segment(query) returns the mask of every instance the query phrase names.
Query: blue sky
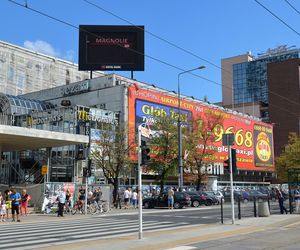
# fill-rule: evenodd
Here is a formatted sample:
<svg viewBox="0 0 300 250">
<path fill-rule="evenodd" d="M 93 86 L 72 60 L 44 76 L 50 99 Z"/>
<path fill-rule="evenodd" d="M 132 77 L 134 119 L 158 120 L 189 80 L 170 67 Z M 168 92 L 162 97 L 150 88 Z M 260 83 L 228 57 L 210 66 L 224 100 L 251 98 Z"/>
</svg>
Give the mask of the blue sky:
<svg viewBox="0 0 300 250">
<path fill-rule="evenodd" d="M 288 28 L 259 5 L 253 0 L 189 0 L 185 1 L 173 0 L 155 0 L 149 1 L 127 0 L 86 0 L 97 5 L 106 11 L 94 7 L 83 0 L 13 0 L 21 4 L 27 3 L 30 7 L 78 27 L 81 24 L 106 25 L 128 25 L 122 18 L 136 25 L 144 25 L 146 30 L 190 52 L 195 56 L 186 53 L 150 35 L 145 32 L 145 54 L 179 68 L 187 70 L 205 64 L 205 69 L 194 73 L 209 80 L 209 81 L 187 74 L 181 76 L 181 90 L 183 94 L 190 95 L 200 99 L 207 95 L 209 101 L 214 102 L 221 101 L 221 59 L 245 53 L 249 50 L 254 55 L 275 47 L 286 44 L 290 46 L 295 45 L 299 48 L 300 35 Z M 0 40 L 23 46 L 77 63 L 78 51 L 78 30 L 14 4 L 7 0 L 1 0 L 0 5 Z M 177 77 L 180 70 L 145 57 L 145 72 L 134 72 L 134 78 L 170 90 L 177 90 Z M 291 4 L 300 12 L 300 0 L 258 0 L 263 4 L 299 33 L 300 33 L 300 15 L 287 3 Z M 116 73 L 130 78 L 130 72 L 117 72 Z M 210 62 L 202 61 L 200 57 Z M 112 12 L 115 16 L 108 13 Z"/>
</svg>

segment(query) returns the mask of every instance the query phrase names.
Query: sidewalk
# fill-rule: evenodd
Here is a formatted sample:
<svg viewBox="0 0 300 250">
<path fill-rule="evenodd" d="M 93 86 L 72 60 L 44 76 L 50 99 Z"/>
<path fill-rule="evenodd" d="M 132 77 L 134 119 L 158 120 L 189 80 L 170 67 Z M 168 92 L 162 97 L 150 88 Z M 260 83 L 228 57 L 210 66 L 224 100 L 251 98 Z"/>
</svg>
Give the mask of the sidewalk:
<svg viewBox="0 0 300 250">
<path fill-rule="evenodd" d="M 45 248 L 43 248 L 48 250 L 61 249 L 95 250 L 99 249 L 104 250 L 119 249 L 138 250 L 142 249 L 146 250 L 167 249 L 172 249 L 179 246 L 188 245 L 195 243 L 198 243 L 204 246 L 207 244 L 211 245 L 218 241 L 225 241 L 232 237 L 237 236 L 241 237 L 255 233 L 265 232 L 280 228 L 289 228 L 295 226 L 300 226 L 300 214 L 293 214 L 283 215 L 278 214 L 267 217 L 259 217 L 243 218 L 240 220 L 236 220 L 233 226 L 229 220 L 222 224 L 217 223 L 213 224 L 206 224 L 186 226 L 175 230 L 160 230 L 153 232 L 144 232 L 141 240 L 138 239 L 138 230 L 135 234 L 119 237 L 119 236 L 90 241 L 84 241 L 72 244 L 61 245 Z M 29 223 L 37 220 L 50 221 L 56 220 L 55 215 L 33 214 L 24 218 L 24 222 L 28 221 Z M 138 209 L 113 209 L 108 215 L 118 216 L 124 214 L 138 214 Z M 67 220 L 77 218 L 86 218 L 86 216 L 80 215 L 70 216 L 63 218 Z M 157 213 L 157 211 L 148 211 L 143 210 L 143 213 Z M 159 212 L 169 212 L 169 209 L 163 209 Z M 198 208 L 201 209 L 211 209 L 208 207 Z M 209 249 L 214 249 L 212 245 Z M 184 249 L 192 249 L 190 248 L 181 248 Z"/>
<path fill-rule="evenodd" d="M 298 215 L 273 215 L 269 217 L 251 218 L 242 219 L 238 221 L 233 225 L 228 222 L 225 224 L 206 224 L 194 226 L 188 226 L 184 227 L 179 230 L 162 230 L 154 232 L 144 232 L 142 241 L 138 239 L 138 232 L 134 235 L 105 239 L 93 241 L 87 241 L 78 243 L 45 248 L 47 250 L 68 248 L 82 250 L 94 250 L 98 249 L 105 250 L 117 249 L 128 250 L 149 250 L 170 249 L 182 245 L 208 241 L 222 239 L 238 235 L 244 235 L 267 230 L 272 230 L 272 228 L 285 227 L 296 224 L 300 224 L 300 222 L 294 222 L 299 220 L 300 216 Z M 184 249 L 192 249 L 190 248 L 181 248 Z"/>
</svg>

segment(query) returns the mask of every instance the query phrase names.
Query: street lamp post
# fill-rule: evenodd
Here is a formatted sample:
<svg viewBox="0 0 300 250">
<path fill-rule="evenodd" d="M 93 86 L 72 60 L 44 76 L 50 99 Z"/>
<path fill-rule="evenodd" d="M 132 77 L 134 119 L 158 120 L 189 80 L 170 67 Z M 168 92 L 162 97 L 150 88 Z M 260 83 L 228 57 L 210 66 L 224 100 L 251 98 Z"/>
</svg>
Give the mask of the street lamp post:
<svg viewBox="0 0 300 250">
<path fill-rule="evenodd" d="M 195 70 L 205 69 L 205 66 L 199 66 L 199 67 L 184 71 L 178 74 L 178 124 L 177 122 L 178 128 L 178 162 L 179 176 L 178 183 L 179 189 L 181 192 L 183 185 L 183 169 L 182 150 L 182 140 L 181 121 L 181 106 L 180 99 L 181 101 L 180 90 L 180 76 L 183 74 L 191 72 Z"/>
</svg>

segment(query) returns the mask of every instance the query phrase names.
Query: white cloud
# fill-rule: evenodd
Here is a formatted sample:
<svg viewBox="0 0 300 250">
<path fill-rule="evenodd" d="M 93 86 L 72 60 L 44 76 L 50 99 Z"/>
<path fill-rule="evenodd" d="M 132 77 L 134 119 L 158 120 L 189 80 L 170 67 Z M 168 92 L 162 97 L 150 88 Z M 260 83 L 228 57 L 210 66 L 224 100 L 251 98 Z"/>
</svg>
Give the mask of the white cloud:
<svg viewBox="0 0 300 250">
<path fill-rule="evenodd" d="M 67 52 L 66 50 L 65 56 L 64 54 L 63 59 L 67 60 L 68 61 L 72 61 L 73 62 L 74 61 L 74 57 L 75 53 L 73 50 L 68 50 Z"/>
<path fill-rule="evenodd" d="M 51 56 L 64 59 L 65 60 L 74 62 L 74 57 L 75 53 L 73 50 L 69 50 L 64 53 L 64 55 L 63 55 L 58 51 L 60 50 L 55 49 L 52 45 L 45 41 L 39 40 L 34 41 L 34 42 L 26 40 L 24 43 L 24 47 L 31 50 L 45 54 Z"/>
<path fill-rule="evenodd" d="M 25 41 L 24 43 L 24 47 L 31 50 L 45 54 L 55 57 L 59 57 L 60 55 L 60 53 L 52 47 L 52 45 L 44 41 L 40 40 L 36 40 L 35 42 L 29 41 Z"/>
</svg>

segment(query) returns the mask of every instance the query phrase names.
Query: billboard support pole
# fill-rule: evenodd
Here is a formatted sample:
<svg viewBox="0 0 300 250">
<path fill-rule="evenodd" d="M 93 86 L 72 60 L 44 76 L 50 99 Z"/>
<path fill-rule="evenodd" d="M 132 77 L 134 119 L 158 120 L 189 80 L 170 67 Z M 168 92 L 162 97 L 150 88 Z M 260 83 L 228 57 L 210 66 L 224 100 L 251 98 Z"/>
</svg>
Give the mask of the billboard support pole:
<svg viewBox="0 0 300 250">
<path fill-rule="evenodd" d="M 143 233 L 142 216 L 142 181 L 141 164 L 142 159 L 141 154 L 141 128 L 142 127 L 138 126 L 138 199 L 139 217 L 139 239 L 142 239 L 143 237 Z"/>
</svg>

